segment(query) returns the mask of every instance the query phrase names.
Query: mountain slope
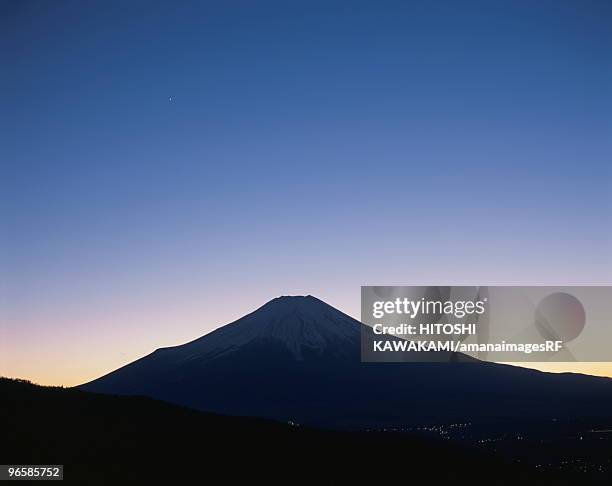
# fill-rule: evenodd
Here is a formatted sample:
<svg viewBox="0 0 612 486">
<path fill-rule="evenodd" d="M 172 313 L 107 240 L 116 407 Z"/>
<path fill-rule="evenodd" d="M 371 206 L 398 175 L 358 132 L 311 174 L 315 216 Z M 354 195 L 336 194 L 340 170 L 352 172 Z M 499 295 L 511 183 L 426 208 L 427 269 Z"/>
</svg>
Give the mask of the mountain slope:
<svg viewBox="0 0 612 486">
<path fill-rule="evenodd" d="M 361 323 L 313 297 L 278 297 L 247 316 L 185 345 L 162 349 L 81 387 L 85 390 L 106 393 L 148 396 L 198 409 L 233 415 L 254 416 L 336 428 L 363 428 L 448 423 L 457 421 L 494 422 L 513 420 L 541 420 L 612 416 L 612 380 L 573 374 L 549 374 L 527 369 L 481 362 L 459 363 L 362 363 L 360 357 Z"/>
<path fill-rule="evenodd" d="M 230 483 L 264 481 L 269 484 L 364 484 L 388 481 L 404 482 L 408 479 L 429 484 L 442 484 L 468 477 L 473 484 L 483 484 L 574 484 L 576 476 L 509 463 L 495 457 L 486 450 L 477 450 L 400 434 L 363 433 L 322 431 L 253 419 L 208 414 L 142 397 L 125 397 L 94 394 L 78 390 L 36 386 L 28 383 L 0 378 L 0 419 L 3 424 L 0 457 L 9 464 L 64 464 L 64 482 L 77 485 L 142 484 L 186 484 L 208 482 Z M 585 475 L 578 477 L 584 485 Z"/>
</svg>

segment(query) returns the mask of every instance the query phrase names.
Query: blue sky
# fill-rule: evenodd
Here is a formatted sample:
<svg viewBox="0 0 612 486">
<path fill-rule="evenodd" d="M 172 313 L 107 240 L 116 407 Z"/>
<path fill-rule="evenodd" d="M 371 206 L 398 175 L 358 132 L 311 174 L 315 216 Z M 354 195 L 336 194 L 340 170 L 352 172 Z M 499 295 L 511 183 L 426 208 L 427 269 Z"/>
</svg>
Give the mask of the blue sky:
<svg viewBox="0 0 612 486">
<path fill-rule="evenodd" d="M 3 340 L 8 350 L 0 371 L 48 382 L 82 382 L 158 347 L 188 340 L 245 313 L 279 294 L 313 294 L 354 315 L 358 315 L 360 284 L 610 284 L 612 229 L 611 223 L 612 6 L 606 1 L 394 2 L 23 2 L 5 3 L 0 9 L 0 160 L 0 255 Z M 45 350 L 49 358 L 34 366 L 31 359 Z"/>
</svg>

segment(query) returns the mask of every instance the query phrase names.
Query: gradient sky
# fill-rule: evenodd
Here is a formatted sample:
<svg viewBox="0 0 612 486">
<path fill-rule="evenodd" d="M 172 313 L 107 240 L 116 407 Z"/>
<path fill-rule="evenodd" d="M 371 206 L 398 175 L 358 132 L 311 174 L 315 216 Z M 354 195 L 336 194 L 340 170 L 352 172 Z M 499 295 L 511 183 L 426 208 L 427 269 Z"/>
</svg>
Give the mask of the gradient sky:
<svg viewBox="0 0 612 486">
<path fill-rule="evenodd" d="M 589 285 L 612 284 L 612 4 L 607 1 L 448 1 L 412 2 L 314 2 L 186 1 L 144 2 L 18 1 L 0 3 L 0 375 L 28 378 L 41 383 L 73 385 L 92 379 L 159 347 L 183 343 L 239 317 L 280 294 L 313 294 L 357 318 L 361 285 L 462 284 Z M 612 366 L 589 364 L 575 370 L 612 375 Z"/>
</svg>

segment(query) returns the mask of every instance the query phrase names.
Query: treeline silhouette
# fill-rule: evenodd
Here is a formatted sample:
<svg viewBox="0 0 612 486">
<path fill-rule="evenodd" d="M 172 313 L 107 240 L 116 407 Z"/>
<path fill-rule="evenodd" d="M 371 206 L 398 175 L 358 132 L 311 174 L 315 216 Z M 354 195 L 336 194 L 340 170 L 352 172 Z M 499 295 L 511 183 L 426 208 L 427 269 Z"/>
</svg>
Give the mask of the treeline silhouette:
<svg viewBox="0 0 612 486">
<path fill-rule="evenodd" d="M 255 419 L 208 414 L 142 397 L 111 396 L 58 387 L 42 387 L 23 380 L 0 378 L 0 418 L 2 425 L 0 459 L 1 464 L 64 464 L 64 480 L 72 484 L 182 484 L 176 481 L 207 482 L 220 479 L 231 484 L 238 481 L 263 481 L 273 484 L 302 484 L 306 482 L 321 484 L 382 484 L 387 481 L 406 483 L 423 481 L 426 485 L 465 481 L 472 484 L 575 484 L 578 478 L 541 472 L 465 448 L 396 433 L 341 432 L 325 431 Z"/>
</svg>

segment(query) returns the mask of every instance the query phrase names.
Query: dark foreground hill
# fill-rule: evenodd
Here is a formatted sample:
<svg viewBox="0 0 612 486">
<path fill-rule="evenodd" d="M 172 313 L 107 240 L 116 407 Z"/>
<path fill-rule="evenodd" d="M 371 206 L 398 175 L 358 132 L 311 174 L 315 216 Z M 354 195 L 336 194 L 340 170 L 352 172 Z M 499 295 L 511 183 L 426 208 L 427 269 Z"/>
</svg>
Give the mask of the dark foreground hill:
<svg viewBox="0 0 612 486">
<path fill-rule="evenodd" d="M 206 484 L 238 484 L 243 481 L 277 484 L 382 484 L 386 483 L 447 484 L 461 481 L 471 484 L 578 484 L 579 477 L 567 473 L 557 474 L 510 463 L 485 452 L 395 433 L 337 432 L 317 430 L 260 420 L 208 414 L 142 397 L 125 397 L 95 394 L 73 389 L 42 387 L 21 381 L 0 379 L 0 421 L 2 428 L 0 447 L 0 464 L 65 464 L 64 480 L 71 484 L 188 484 Z"/>
</svg>

